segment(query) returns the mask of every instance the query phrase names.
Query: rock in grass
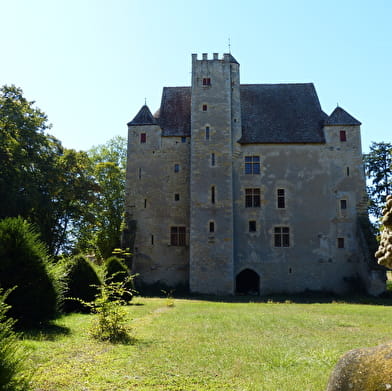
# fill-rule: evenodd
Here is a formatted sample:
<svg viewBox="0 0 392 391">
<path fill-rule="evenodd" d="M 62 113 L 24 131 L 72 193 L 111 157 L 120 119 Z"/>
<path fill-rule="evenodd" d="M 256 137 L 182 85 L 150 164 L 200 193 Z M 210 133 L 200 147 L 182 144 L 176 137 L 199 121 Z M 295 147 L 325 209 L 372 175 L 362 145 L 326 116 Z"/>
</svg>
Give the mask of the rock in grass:
<svg viewBox="0 0 392 391">
<path fill-rule="evenodd" d="M 340 359 L 330 377 L 326 391 L 371 391 L 392 390 L 392 342 L 369 348 L 356 349 L 348 352 Z"/>
</svg>

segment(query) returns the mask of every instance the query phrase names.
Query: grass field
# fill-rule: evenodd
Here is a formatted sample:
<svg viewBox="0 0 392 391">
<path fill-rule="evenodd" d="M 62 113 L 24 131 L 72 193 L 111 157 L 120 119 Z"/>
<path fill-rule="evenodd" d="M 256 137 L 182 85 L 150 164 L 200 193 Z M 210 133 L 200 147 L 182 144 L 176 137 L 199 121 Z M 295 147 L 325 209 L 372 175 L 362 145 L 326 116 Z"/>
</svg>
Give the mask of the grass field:
<svg viewBox="0 0 392 391">
<path fill-rule="evenodd" d="M 194 300 L 176 299 L 174 307 L 167 307 L 165 299 L 153 298 L 135 298 L 134 304 L 127 308 L 135 342 L 127 345 L 117 345 L 95 342 L 87 333 L 94 316 L 77 314 L 61 318 L 50 329 L 25 335 L 23 343 L 31 349 L 29 365 L 33 370 L 32 389 L 37 391 L 84 390 L 196 391 L 219 390 L 248 391 L 319 391 L 324 390 L 331 370 L 341 355 L 348 350 L 359 347 L 376 345 L 392 339 L 392 306 L 380 305 L 336 303 L 318 303 L 306 304 L 286 302 L 216 302 L 204 300 Z"/>
</svg>

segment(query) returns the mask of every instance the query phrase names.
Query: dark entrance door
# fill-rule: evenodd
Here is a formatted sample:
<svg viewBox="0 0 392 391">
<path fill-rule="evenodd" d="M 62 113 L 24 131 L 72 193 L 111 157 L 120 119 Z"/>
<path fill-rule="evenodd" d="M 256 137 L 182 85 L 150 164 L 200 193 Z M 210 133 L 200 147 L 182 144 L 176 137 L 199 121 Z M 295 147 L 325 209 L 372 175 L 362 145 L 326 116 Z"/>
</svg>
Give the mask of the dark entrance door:
<svg viewBox="0 0 392 391">
<path fill-rule="evenodd" d="M 237 275 L 236 280 L 236 294 L 255 295 L 259 295 L 260 291 L 259 290 L 260 279 L 258 274 L 254 271 L 250 269 L 245 269 Z"/>
</svg>

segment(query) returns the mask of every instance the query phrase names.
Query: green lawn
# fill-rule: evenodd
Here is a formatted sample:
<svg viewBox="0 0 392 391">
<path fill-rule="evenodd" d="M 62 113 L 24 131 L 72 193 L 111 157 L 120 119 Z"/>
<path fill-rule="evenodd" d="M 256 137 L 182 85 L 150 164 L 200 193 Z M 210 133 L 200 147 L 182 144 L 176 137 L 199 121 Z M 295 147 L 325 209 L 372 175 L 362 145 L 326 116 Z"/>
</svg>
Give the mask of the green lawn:
<svg viewBox="0 0 392 391">
<path fill-rule="evenodd" d="M 149 390 L 204 391 L 208 390 L 267 391 L 324 391 L 331 370 L 341 354 L 350 349 L 379 344 L 392 339 L 392 307 L 379 305 L 332 303 L 319 304 L 218 302 L 176 299 L 174 307 L 166 307 L 165 299 L 151 298 L 136 298 L 133 305 L 128 307 L 131 326 L 135 340 L 131 345 L 114 345 L 96 342 L 89 337 L 88 328 L 93 319 L 92 315 L 73 315 L 64 317 L 56 322 L 56 326 L 43 333 L 37 333 L 26 336 L 24 342 L 31 350 L 29 366 L 34 369 L 32 389 L 38 391 L 81 390 Z"/>
</svg>

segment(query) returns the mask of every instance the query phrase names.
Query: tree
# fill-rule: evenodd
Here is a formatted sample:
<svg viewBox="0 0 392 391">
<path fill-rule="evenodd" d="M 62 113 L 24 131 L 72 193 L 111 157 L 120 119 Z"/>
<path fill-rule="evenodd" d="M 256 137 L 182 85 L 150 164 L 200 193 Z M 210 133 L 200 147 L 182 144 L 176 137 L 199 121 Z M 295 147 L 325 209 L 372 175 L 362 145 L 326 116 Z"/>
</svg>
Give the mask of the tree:
<svg viewBox="0 0 392 391">
<path fill-rule="evenodd" d="M 386 197 L 392 193 L 392 145 L 391 143 L 379 142 L 380 143 L 373 142 L 370 148 L 370 152 L 364 155 L 364 159 L 366 172 L 368 178 L 371 182 L 371 185 L 367 187 L 370 200 L 369 212 L 378 219 L 381 215 L 382 207 L 385 203 Z"/>
<path fill-rule="evenodd" d="M 0 218 L 21 216 L 31 222 L 38 228 L 41 238 L 47 245 L 51 253 L 56 254 L 60 251 L 67 251 L 82 221 L 90 218 L 89 213 L 84 213 L 87 209 L 86 205 L 93 204 L 96 190 L 95 182 L 91 172 L 91 163 L 86 153 L 64 149 L 58 139 L 44 133 L 51 127 L 47 122 L 47 116 L 39 109 L 34 107 L 34 103 L 26 100 L 21 89 L 14 86 L 3 86 L 0 91 Z"/>
<path fill-rule="evenodd" d="M 105 145 L 93 147 L 88 153 L 92 163 L 92 176 L 94 177 L 97 187 L 96 198 L 94 203 L 90 204 L 88 210 L 93 218 L 82 227 L 79 238 L 78 247 L 81 251 L 85 251 L 90 250 L 103 259 L 111 255 L 114 248 L 120 247 L 121 229 L 125 205 L 125 176 L 126 154 L 126 139 L 118 136 L 108 141 Z"/>
</svg>

